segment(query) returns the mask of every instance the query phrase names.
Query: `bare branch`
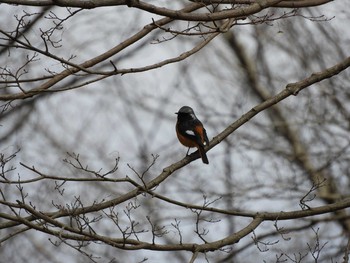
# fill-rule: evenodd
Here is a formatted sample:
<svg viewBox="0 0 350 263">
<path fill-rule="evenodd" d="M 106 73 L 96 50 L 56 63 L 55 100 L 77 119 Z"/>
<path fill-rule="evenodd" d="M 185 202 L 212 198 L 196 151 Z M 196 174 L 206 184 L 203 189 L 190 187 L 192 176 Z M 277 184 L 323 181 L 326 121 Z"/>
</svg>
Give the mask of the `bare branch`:
<svg viewBox="0 0 350 263">
<path fill-rule="evenodd" d="M 293 1 L 271 0 L 267 1 L 253 0 L 239 0 L 232 2 L 231 0 L 225 1 L 217 0 L 211 1 L 201 0 L 195 1 L 190 5 L 195 5 L 199 8 L 214 4 L 237 4 L 248 5 L 248 7 L 238 8 L 235 9 L 218 11 L 213 13 L 195 14 L 189 14 L 153 5 L 142 1 L 130 0 L 115 0 L 93 1 L 78 1 L 56 0 L 27 1 L 19 0 L 7 0 L 1 2 L 12 4 L 16 4 L 38 6 L 49 6 L 53 5 L 74 7 L 81 8 L 95 8 L 105 6 L 118 6 L 122 5 L 143 10 L 155 14 L 167 17 L 174 19 L 190 21 L 212 21 L 232 18 L 247 17 L 247 16 L 272 6 L 291 8 L 295 8 L 321 5 L 329 2 L 332 0 L 311 0 Z"/>
<path fill-rule="evenodd" d="M 313 73 L 310 77 L 295 83 L 291 83 L 287 85 L 285 89 L 276 95 L 268 99 L 245 114 L 239 119 L 218 135 L 210 142 L 209 149 L 213 148 L 242 125 L 247 122 L 253 117 L 257 115 L 260 112 L 270 107 L 288 97 L 292 95 L 296 95 L 302 90 L 312 85 L 321 81 L 332 77 L 338 74 L 346 69 L 350 66 L 350 56 L 341 62 L 329 68 L 317 73 Z"/>
</svg>

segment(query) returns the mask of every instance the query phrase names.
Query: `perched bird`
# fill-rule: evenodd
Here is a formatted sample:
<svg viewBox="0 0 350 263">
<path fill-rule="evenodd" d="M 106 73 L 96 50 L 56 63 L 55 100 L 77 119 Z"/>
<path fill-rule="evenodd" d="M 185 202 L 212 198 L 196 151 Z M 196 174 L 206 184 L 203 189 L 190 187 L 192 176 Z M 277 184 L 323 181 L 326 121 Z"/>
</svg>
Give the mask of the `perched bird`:
<svg viewBox="0 0 350 263">
<path fill-rule="evenodd" d="M 204 147 L 210 143 L 207 136 L 206 131 L 201 122 L 196 116 L 192 108 L 188 106 L 184 106 L 175 114 L 179 115 L 177 117 L 176 130 L 177 136 L 180 143 L 189 148 L 186 155 L 187 155 L 191 147 L 195 147 L 198 149 L 203 162 L 208 165 L 209 163 Z"/>
</svg>

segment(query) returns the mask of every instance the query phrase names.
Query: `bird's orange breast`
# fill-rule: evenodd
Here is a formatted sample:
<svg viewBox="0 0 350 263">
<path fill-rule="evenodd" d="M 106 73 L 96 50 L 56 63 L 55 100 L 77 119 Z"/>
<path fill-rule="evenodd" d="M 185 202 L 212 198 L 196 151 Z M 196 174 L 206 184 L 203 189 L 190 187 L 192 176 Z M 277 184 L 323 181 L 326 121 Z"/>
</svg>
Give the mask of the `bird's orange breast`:
<svg viewBox="0 0 350 263">
<path fill-rule="evenodd" d="M 197 147 L 197 144 L 193 141 L 182 135 L 180 133 L 177 128 L 176 130 L 177 136 L 179 140 L 181 143 L 182 144 L 187 147 Z"/>
</svg>

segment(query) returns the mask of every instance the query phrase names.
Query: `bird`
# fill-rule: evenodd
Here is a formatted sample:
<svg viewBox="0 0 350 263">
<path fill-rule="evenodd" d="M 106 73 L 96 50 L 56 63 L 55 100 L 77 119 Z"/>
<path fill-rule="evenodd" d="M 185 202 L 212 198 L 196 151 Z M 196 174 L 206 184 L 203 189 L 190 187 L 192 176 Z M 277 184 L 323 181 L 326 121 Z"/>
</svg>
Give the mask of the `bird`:
<svg viewBox="0 0 350 263">
<path fill-rule="evenodd" d="M 208 145 L 209 142 L 206 131 L 201 122 L 196 116 L 192 108 L 188 106 L 182 106 L 177 113 L 176 131 L 177 137 L 181 144 L 189 148 L 186 154 L 187 157 L 190 148 L 195 147 L 197 148 L 200 154 L 203 163 L 208 164 L 209 163 L 204 147 Z"/>
</svg>

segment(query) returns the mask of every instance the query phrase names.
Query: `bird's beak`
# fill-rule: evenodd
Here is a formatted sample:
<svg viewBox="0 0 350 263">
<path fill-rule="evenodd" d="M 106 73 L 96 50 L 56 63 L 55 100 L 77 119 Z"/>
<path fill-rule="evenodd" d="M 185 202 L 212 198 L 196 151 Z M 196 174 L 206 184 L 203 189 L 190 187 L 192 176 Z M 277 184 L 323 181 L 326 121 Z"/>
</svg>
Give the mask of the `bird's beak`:
<svg viewBox="0 0 350 263">
<path fill-rule="evenodd" d="M 178 113 L 179 112 L 175 112 L 176 116 Z"/>
</svg>

